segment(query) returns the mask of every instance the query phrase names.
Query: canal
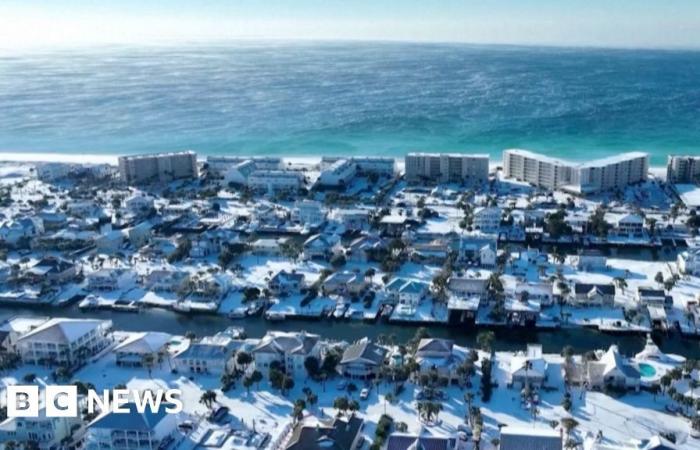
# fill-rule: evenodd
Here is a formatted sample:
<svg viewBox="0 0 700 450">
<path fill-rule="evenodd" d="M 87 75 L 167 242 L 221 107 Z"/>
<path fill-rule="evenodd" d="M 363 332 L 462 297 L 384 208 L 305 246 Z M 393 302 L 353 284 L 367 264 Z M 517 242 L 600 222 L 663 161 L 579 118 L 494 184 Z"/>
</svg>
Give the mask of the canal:
<svg viewBox="0 0 700 450">
<path fill-rule="evenodd" d="M 211 335 L 230 326 L 243 327 L 249 337 L 261 337 L 269 330 L 294 331 L 304 330 L 330 339 L 352 341 L 365 337 L 376 338 L 380 335 L 388 336 L 393 335 L 397 343 L 405 342 L 414 335 L 417 326 L 381 323 L 368 323 L 360 321 L 339 321 L 323 320 L 313 321 L 288 319 L 280 322 L 270 322 L 261 317 L 250 317 L 239 321 L 216 315 L 186 315 L 160 309 L 148 309 L 138 313 L 126 313 L 104 310 L 84 312 L 74 306 L 62 309 L 50 308 L 32 308 L 0 307 L 0 321 L 16 315 L 111 319 L 115 329 L 129 331 L 158 331 L 181 335 L 191 331 L 198 336 Z M 526 343 L 541 343 L 545 352 L 558 353 L 565 345 L 570 345 L 578 352 L 607 348 L 616 343 L 624 354 L 633 355 L 643 348 L 646 337 L 639 335 L 612 335 L 585 328 L 571 328 L 548 331 L 508 329 L 495 329 L 496 340 L 494 345 L 497 350 L 524 350 Z M 681 338 L 678 334 L 671 336 L 655 336 L 655 341 L 664 352 L 679 354 L 689 358 L 700 359 L 700 341 Z M 478 331 L 439 326 L 429 328 L 430 336 L 453 339 L 457 344 L 470 347 L 475 346 Z"/>
</svg>

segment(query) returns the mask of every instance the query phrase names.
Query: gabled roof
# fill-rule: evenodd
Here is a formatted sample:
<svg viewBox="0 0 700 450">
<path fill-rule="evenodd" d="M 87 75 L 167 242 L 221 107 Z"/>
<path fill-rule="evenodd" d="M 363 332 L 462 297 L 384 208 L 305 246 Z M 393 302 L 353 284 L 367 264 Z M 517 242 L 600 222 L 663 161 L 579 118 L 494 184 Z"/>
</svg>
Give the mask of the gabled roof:
<svg viewBox="0 0 700 450">
<path fill-rule="evenodd" d="M 133 334 L 114 348 L 114 352 L 135 353 L 141 353 L 145 354 L 158 352 L 169 342 L 172 337 L 171 334 L 159 332 L 143 332 Z"/>
<path fill-rule="evenodd" d="M 94 319 L 80 319 L 54 318 L 49 320 L 18 338 L 18 342 L 29 339 L 33 339 L 60 344 L 69 344 L 106 323 L 106 321 Z"/>
<path fill-rule="evenodd" d="M 383 348 L 373 343 L 368 338 L 364 338 L 345 348 L 340 364 L 361 363 L 376 365 L 381 365 L 383 362 L 387 351 Z"/>
<path fill-rule="evenodd" d="M 387 440 L 387 450 L 449 450 L 454 448 L 455 439 L 447 436 L 419 435 L 416 435 L 400 433 L 392 433 Z"/>
<path fill-rule="evenodd" d="M 316 424 L 307 424 L 301 421 L 293 430 L 289 443 L 286 447 L 286 450 L 315 450 L 319 449 L 330 450 L 350 450 L 362 427 L 363 420 L 355 416 L 345 419 L 337 418 L 330 420 L 320 421 Z"/>
<path fill-rule="evenodd" d="M 319 341 L 319 336 L 314 334 L 310 334 L 303 332 L 284 332 L 275 331 L 267 333 L 260 342 L 253 350 L 254 353 L 300 354 L 304 355 L 308 354 Z"/>
<path fill-rule="evenodd" d="M 424 338 L 419 341 L 416 352 L 418 354 L 424 352 L 436 352 L 451 353 L 454 345 L 454 341 L 448 339 L 430 338 Z"/>
<path fill-rule="evenodd" d="M 168 414 L 165 410 L 168 405 L 162 402 L 158 411 L 152 413 L 150 408 L 146 408 L 142 414 L 138 412 L 134 403 L 128 403 L 125 407 L 129 409 L 129 413 L 114 413 L 108 412 L 98 417 L 88 425 L 89 429 L 124 430 L 130 431 L 134 430 L 143 431 L 152 431 Z"/>
<path fill-rule="evenodd" d="M 559 432 L 551 429 L 506 426 L 501 429 L 500 436 L 500 450 L 562 450 L 562 438 Z"/>
<path fill-rule="evenodd" d="M 599 292 L 602 295 L 615 295 L 615 286 L 612 284 L 599 284 L 579 283 L 575 283 L 574 290 L 575 294 L 588 294 L 595 290 Z"/>
</svg>

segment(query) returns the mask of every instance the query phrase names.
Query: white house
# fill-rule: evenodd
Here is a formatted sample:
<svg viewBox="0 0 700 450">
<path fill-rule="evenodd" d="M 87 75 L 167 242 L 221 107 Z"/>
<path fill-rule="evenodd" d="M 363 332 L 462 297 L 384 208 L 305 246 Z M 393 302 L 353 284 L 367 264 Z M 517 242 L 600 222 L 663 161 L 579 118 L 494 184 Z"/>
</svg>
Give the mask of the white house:
<svg viewBox="0 0 700 450">
<path fill-rule="evenodd" d="M 638 214 L 630 213 L 632 214 L 625 214 L 614 219 L 612 223 L 617 234 L 625 236 L 636 237 L 642 237 L 644 226 L 644 219 Z"/>
<path fill-rule="evenodd" d="M 161 448 L 171 442 L 177 431 L 177 426 L 180 419 L 178 414 L 171 414 L 166 412 L 167 404 L 162 403 L 157 411 L 151 412 L 150 408 L 145 408 L 144 412 L 138 412 L 135 403 L 128 403 L 125 407 L 129 409 L 129 413 L 114 413 L 110 411 L 106 411 L 91 422 L 87 427 L 84 448 L 88 450 L 153 450 Z"/>
<path fill-rule="evenodd" d="M 159 332 L 140 332 L 130 334 L 125 340 L 116 345 L 113 351 L 116 357 L 116 364 L 119 366 L 131 366 L 135 367 L 142 366 L 148 357 L 153 358 L 153 363 L 161 363 L 167 355 L 167 346 L 172 337 L 170 334 Z"/>
<path fill-rule="evenodd" d="M 607 258 L 601 251 L 592 249 L 585 249 L 582 253 L 578 255 L 576 263 L 579 270 L 592 271 L 602 271 L 607 269 Z"/>
<path fill-rule="evenodd" d="M 490 207 L 480 207 L 475 209 L 473 216 L 473 228 L 488 233 L 496 232 L 500 227 L 502 216 L 502 212 L 501 208 L 494 206 Z"/>
<path fill-rule="evenodd" d="M 527 385 L 540 388 L 547 379 L 547 373 L 548 363 L 544 358 L 542 352 L 542 345 L 528 344 L 526 353 L 517 353 L 511 358 L 508 373 L 508 384 L 516 386 L 523 387 Z"/>
<path fill-rule="evenodd" d="M 125 238 L 123 230 L 112 230 L 99 235 L 95 240 L 95 244 L 98 251 L 105 253 L 112 253 L 117 251 L 123 246 Z"/>
<path fill-rule="evenodd" d="M 47 417 L 45 407 L 40 406 L 38 417 L 19 417 L 7 418 L 0 423 L 0 442 L 6 443 L 12 441 L 19 444 L 23 444 L 36 443 L 41 450 L 53 450 L 61 448 L 63 439 L 73 437 L 73 430 L 82 424 L 81 417 Z"/>
<path fill-rule="evenodd" d="M 322 224 L 326 219 L 326 213 L 321 202 L 306 199 L 301 201 L 297 201 L 293 210 L 292 211 L 292 221 L 293 221 L 302 225 L 315 226 Z"/>
<path fill-rule="evenodd" d="M 86 276 L 88 287 L 91 291 L 111 291 L 125 287 L 129 280 L 134 279 L 130 272 L 123 269 L 112 269 L 104 268 L 87 274 Z"/>
<path fill-rule="evenodd" d="M 303 273 L 291 272 L 285 270 L 281 270 L 272 277 L 268 283 L 269 290 L 275 295 L 282 296 L 286 296 L 294 293 L 298 293 L 304 285 L 305 276 Z"/>
<path fill-rule="evenodd" d="M 304 364 L 305 359 L 312 356 L 320 359 L 322 344 L 318 335 L 302 332 L 291 332 L 269 331 L 252 351 L 256 369 L 265 374 L 269 373 L 270 366 L 275 361 L 285 368 L 287 374 L 298 379 L 304 379 L 307 375 Z"/>
<path fill-rule="evenodd" d="M 337 244 L 339 240 L 337 236 L 321 234 L 317 234 L 308 238 L 303 244 L 303 258 L 307 260 L 312 259 L 326 259 L 331 255 L 333 247 Z"/>
<path fill-rule="evenodd" d="M 137 192 L 132 195 L 124 200 L 124 206 L 127 211 L 131 214 L 138 217 L 147 215 L 151 211 L 154 209 L 154 199 L 152 196 L 145 194 L 141 192 Z"/>
<path fill-rule="evenodd" d="M 155 292 L 176 292 L 182 284 L 189 276 L 187 272 L 183 271 L 163 269 L 158 269 L 149 272 L 141 277 L 141 286 L 145 289 Z"/>
<path fill-rule="evenodd" d="M 175 366 L 181 373 L 199 373 L 219 375 L 230 372 L 235 365 L 235 354 L 238 347 L 235 341 L 229 340 L 224 341 L 219 341 L 195 342 L 190 344 L 187 349 L 175 356 L 174 360 Z"/>
<path fill-rule="evenodd" d="M 693 248 L 679 254 L 677 258 L 678 267 L 680 272 L 684 274 L 696 276 L 700 276 L 700 248 Z"/>
<path fill-rule="evenodd" d="M 577 282 L 572 293 L 572 303 L 579 305 L 610 306 L 614 305 L 616 290 L 614 284 L 599 284 L 579 283 Z"/>
<path fill-rule="evenodd" d="M 112 340 L 110 333 L 112 322 L 107 320 L 54 318 L 49 320 L 18 338 L 17 343 L 17 349 L 23 362 L 33 364 L 57 364 L 72 367 L 78 365 L 89 357 L 97 353 L 109 345 Z"/>
<path fill-rule="evenodd" d="M 420 340 L 416 349 L 415 356 L 415 360 L 419 367 L 420 374 L 428 374 L 435 370 L 440 377 L 444 377 L 451 381 L 457 379 L 459 375 L 457 369 L 462 364 L 465 359 L 465 355 L 461 352 L 457 352 L 454 346 L 454 341 L 448 339 L 430 338 L 426 338 Z"/>
<path fill-rule="evenodd" d="M 323 170 L 322 170 L 318 180 L 318 183 L 322 186 L 338 187 L 347 185 L 355 176 L 357 171 L 357 166 L 352 160 L 346 159 L 339 159 Z"/>
<path fill-rule="evenodd" d="M 385 287 L 386 292 L 388 293 L 389 297 L 396 301 L 401 305 L 405 305 L 413 309 L 417 307 L 426 296 L 429 290 L 429 284 L 421 281 L 402 278 L 393 278 Z"/>
<path fill-rule="evenodd" d="M 602 388 L 605 386 L 639 390 L 641 376 L 638 368 L 621 355 L 616 345 L 611 345 L 609 349 L 596 361 L 590 361 L 582 362 L 585 366 L 586 380 L 591 388 Z"/>
<path fill-rule="evenodd" d="M 383 365 L 387 353 L 386 349 L 375 344 L 365 337 L 347 347 L 344 351 L 339 365 L 341 373 L 346 377 L 366 380 L 375 378 Z"/>
</svg>

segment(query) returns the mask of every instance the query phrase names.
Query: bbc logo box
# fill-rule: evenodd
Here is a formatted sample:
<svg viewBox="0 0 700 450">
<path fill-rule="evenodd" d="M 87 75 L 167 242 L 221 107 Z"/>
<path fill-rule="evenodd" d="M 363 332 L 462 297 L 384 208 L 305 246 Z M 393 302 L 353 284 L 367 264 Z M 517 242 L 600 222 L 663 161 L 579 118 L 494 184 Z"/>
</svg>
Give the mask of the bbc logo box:
<svg viewBox="0 0 700 450">
<path fill-rule="evenodd" d="M 11 385 L 6 387 L 7 397 L 7 417 L 39 417 L 40 407 L 43 404 L 45 409 L 45 415 L 48 417 L 78 417 L 78 397 L 77 386 L 71 385 L 47 385 L 43 391 L 43 403 L 40 395 L 39 387 L 35 385 Z"/>
</svg>

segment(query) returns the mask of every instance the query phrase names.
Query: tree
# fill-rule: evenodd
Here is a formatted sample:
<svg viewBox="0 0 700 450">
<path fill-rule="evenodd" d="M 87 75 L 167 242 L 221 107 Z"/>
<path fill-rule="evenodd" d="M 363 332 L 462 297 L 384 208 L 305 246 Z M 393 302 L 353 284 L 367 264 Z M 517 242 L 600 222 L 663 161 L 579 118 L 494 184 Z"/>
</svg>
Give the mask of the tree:
<svg viewBox="0 0 700 450">
<path fill-rule="evenodd" d="M 491 352 L 493 349 L 493 344 L 495 340 L 495 333 L 489 329 L 484 331 L 480 331 L 477 336 L 476 341 L 480 349 L 487 352 Z"/>
<path fill-rule="evenodd" d="M 623 277 L 615 277 L 613 281 L 614 281 L 615 285 L 624 293 L 628 285 L 626 281 Z"/>
<path fill-rule="evenodd" d="M 657 272 L 654 279 L 655 280 L 657 284 L 662 285 L 664 281 L 663 275 L 662 272 Z"/>
<path fill-rule="evenodd" d="M 320 372 L 321 369 L 319 359 L 314 356 L 308 356 L 304 361 L 304 365 L 307 372 L 311 378 L 316 378 Z"/>
<path fill-rule="evenodd" d="M 259 384 L 263 379 L 263 375 L 260 371 L 256 370 L 254 370 L 251 374 L 250 376 L 251 380 L 255 383 L 259 390 Z"/>
<path fill-rule="evenodd" d="M 209 408 L 211 408 L 214 402 L 216 402 L 217 396 L 216 392 L 212 390 L 207 390 L 201 395 L 200 399 L 200 403 L 203 404 Z"/>
<path fill-rule="evenodd" d="M 334 400 L 333 407 L 343 414 L 349 409 L 349 401 L 347 397 L 345 396 L 341 396 L 339 397 L 338 397 Z"/>
<path fill-rule="evenodd" d="M 254 382 L 250 376 L 248 376 L 243 379 L 243 385 L 246 389 L 248 396 L 250 392 L 250 388 L 254 383 Z"/>
<path fill-rule="evenodd" d="M 142 361 L 142 365 L 147 369 L 149 376 L 150 379 L 152 375 L 152 370 L 156 362 L 156 359 L 155 357 L 152 353 L 148 353 L 143 356 Z"/>
<path fill-rule="evenodd" d="M 244 367 L 244 371 L 247 370 L 248 366 L 253 362 L 253 358 L 251 354 L 247 352 L 243 351 L 239 351 L 236 356 L 236 363 Z"/>
</svg>

